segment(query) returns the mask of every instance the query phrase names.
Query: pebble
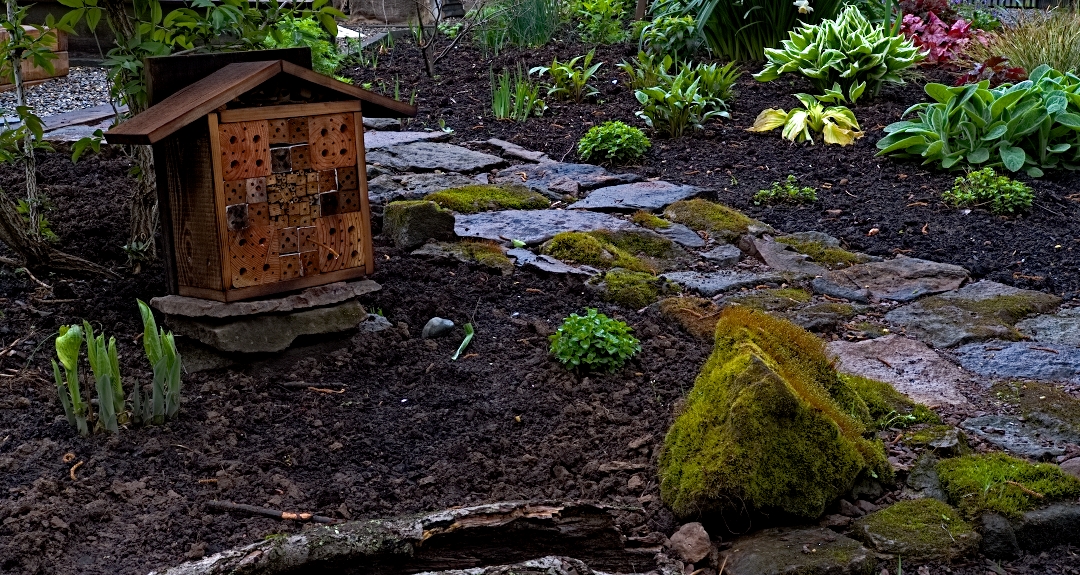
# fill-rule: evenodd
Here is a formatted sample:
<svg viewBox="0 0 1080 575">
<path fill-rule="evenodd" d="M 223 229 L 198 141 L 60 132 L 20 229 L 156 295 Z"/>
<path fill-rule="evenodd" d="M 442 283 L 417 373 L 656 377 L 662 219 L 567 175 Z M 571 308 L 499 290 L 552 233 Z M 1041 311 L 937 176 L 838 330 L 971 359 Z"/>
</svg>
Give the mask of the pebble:
<svg viewBox="0 0 1080 575">
<path fill-rule="evenodd" d="M 437 317 L 432 317 L 424 327 L 421 335 L 423 339 L 435 338 L 445 334 L 452 330 L 455 325 L 453 321 Z"/>
<path fill-rule="evenodd" d="M 50 80 L 27 89 L 27 102 L 36 114 L 42 118 L 60 113 L 107 104 L 110 100 L 107 73 L 104 68 L 90 67 L 71 67 L 68 76 Z M 0 112 L 5 116 L 15 115 L 16 97 L 14 90 L 0 93 Z"/>
</svg>

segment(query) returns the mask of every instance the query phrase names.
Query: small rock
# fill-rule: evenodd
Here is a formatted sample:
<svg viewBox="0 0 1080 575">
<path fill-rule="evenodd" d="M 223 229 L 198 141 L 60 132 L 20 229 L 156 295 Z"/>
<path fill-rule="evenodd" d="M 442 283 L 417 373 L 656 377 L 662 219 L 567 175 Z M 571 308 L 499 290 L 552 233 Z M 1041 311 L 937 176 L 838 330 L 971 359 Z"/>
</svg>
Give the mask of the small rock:
<svg viewBox="0 0 1080 575">
<path fill-rule="evenodd" d="M 936 468 L 939 461 L 932 453 L 922 453 L 909 472 L 906 482 L 907 487 L 911 489 L 913 493 L 921 498 L 932 498 L 943 502 L 947 502 L 947 497 L 942 487 Z"/>
<path fill-rule="evenodd" d="M 641 177 L 632 173 L 614 174 L 599 166 L 588 164 L 550 163 L 527 165 L 515 165 L 497 172 L 494 183 L 507 183 L 524 186 L 555 199 L 561 199 L 567 195 L 578 197 L 593 189 L 640 181 Z"/>
<path fill-rule="evenodd" d="M 422 330 L 421 338 L 426 339 L 439 337 L 448 333 L 452 330 L 455 325 L 453 321 L 438 317 L 432 317 L 426 324 Z"/>
<path fill-rule="evenodd" d="M 406 202 L 390 202 L 385 208 L 383 222 L 383 233 L 392 239 L 399 249 L 412 250 L 422 245 L 430 239 L 448 240 L 454 237 L 455 217 L 453 213 L 440 207 L 433 201 L 410 201 Z"/>
<path fill-rule="evenodd" d="M 776 284 L 783 283 L 787 279 L 780 273 L 754 273 L 723 270 L 707 273 L 688 271 L 670 272 L 660 276 L 697 292 L 706 297 L 711 297 L 725 291 L 745 287 L 753 287 L 758 285 L 771 283 Z"/>
<path fill-rule="evenodd" d="M 1061 463 L 1060 467 L 1062 471 L 1079 479 L 1080 479 L 1080 457 L 1075 457 Z"/>
<path fill-rule="evenodd" d="M 470 214 L 459 214 L 456 218 L 455 233 L 461 237 L 476 237 L 496 241 L 505 241 L 504 238 L 520 240 L 528 245 L 538 245 L 553 238 L 557 233 L 572 231 L 588 232 L 602 230 L 617 232 L 625 230 L 640 231 L 640 227 L 628 221 L 606 213 L 578 210 L 550 210 L 508 210 Z"/>
<path fill-rule="evenodd" d="M 840 285 L 824 277 L 819 277 L 812 280 L 811 285 L 814 292 L 820 294 L 843 299 L 860 303 L 865 303 L 869 302 L 870 293 L 868 289 L 853 287 L 849 285 Z"/>
<path fill-rule="evenodd" d="M 197 560 L 202 558 L 205 556 L 206 546 L 206 542 L 197 542 L 191 544 L 188 551 L 185 555 L 188 560 Z"/>
<path fill-rule="evenodd" d="M 633 490 L 639 489 L 645 483 L 640 475 L 635 474 L 628 480 L 627 484 L 627 488 Z"/>
<path fill-rule="evenodd" d="M 1021 418 L 1009 415 L 986 415 L 965 420 L 960 424 L 964 429 L 986 442 L 1017 455 L 1034 459 L 1045 460 L 1065 454 L 1065 445 L 1080 443 L 1080 433 L 1055 421 L 1044 422 L 1038 417 Z"/>
<path fill-rule="evenodd" d="M 712 262 L 719 267 L 726 268 L 734 267 L 742 257 L 743 253 L 737 246 L 730 244 L 722 244 L 702 254 L 702 258 Z"/>
<path fill-rule="evenodd" d="M 868 572 L 876 561 L 867 549 L 854 540 L 824 528 L 805 529 L 771 529 L 734 541 L 731 550 L 725 553 L 726 562 L 725 575 L 776 575 L 800 573 L 819 575 L 844 575 Z"/>
<path fill-rule="evenodd" d="M 853 518 L 840 514 L 832 514 L 824 517 L 819 523 L 820 526 L 836 530 L 840 530 L 845 529 L 853 522 Z"/>
<path fill-rule="evenodd" d="M 839 511 L 841 515 L 854 518 L 860 517 L 865 514 L 865 513 L 855 505 L 845 499 L 841 499 L 839 503 Z"/>
<path fill-rule="evenodd" d="M 1013 525 L 1020 548 L 1027 552 L 1036 552 L 1060 545 L 1080 545 L 1080 504 L 1073 502 L 1054 503 L 1047 507 L 1027 512 Z"/>
<path fill-rule="evenodd" d="M 876 511 L 880 508 L 869 501 L 863 500 L 859 500 L 855 502 L 855 506 L 865 513 L 871 513 Z"/>
<path fill-rule="evenodd" d="M 508 164 L 502 158 L 451 144 L 428 141 L 417 141 L 412 143 L 399 144 L 384 148 L 369 149 L 366 159 L 369 163 L 383 165 L 397 170 L 416 172 L 441 170 L 447 172 L 469 173 L 485 171 Z M 378 132 L 374 133 L 398 137 L 409 132 Z"/>
<path fill-rule="evenodd" d="M 711 541 L 708 534 L 700 522 L 693 522 L 684 525 L 670 537 L 670 546 L 684 562 L 695 563 L 707 557 L 712 547 Z"/>
<path fill-rule="evenodd" d="M 979 534 L 963 520 L 958 512 L 946 504 L 934 499 L 918 499 L 901 501 L 885 509 L 868 515 L 856 521 L 852 531 L 853 535 L 879 552 L 917 560 L 951 560 L 968 555 L 979 547 Z"/>
<path fill-rule="evenodd" d="M 642 209 L 653 211 L 661 209 L 672 203 L 696 196 L 701 190 L 694 186 L 674 184 L 660 180 L 631 183 L 601 188 L 591 193 L 584 199 L 570 205 L 569 209 L 587 209 L 605 211 L 633 211 Z"/>
<path fill-rule="evenodd" d="M 829 272 L 823 277 L 836 286 L 856 286 L 867 290 L 877 298 L 904 302 L 928 295 L 958 289 L 968 278 L 968 271 L 962 267 L 900 256 L 891 260 L 861 264 Z"/>
<path fill-rule="evenodd" d="M 982 536 L 980 551 L 990 559 L 1012 559 L 1020 556 L 1021 550 L 1011 523 L 1006 518 L 994 513 L 986 513 L 981 516 L 979 522 L 979 530 Z"/>
</svg>

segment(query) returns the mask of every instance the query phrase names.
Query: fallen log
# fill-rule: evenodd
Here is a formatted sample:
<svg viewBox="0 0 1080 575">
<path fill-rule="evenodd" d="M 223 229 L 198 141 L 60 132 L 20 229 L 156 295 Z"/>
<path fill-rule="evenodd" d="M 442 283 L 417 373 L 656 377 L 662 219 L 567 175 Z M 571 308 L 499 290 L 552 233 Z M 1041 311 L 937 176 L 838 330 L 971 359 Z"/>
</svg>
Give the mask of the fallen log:
<svg viewBox="0 0 1080 575">
<path fill-rule="evenodd" d="M 572 557 L 599 571 L 625 573 L 640 573 L 656 568 L 652 558 L 660 548 L 629 548 L 607 509 L 596 505 L 572 503 L 552 503 L 504 502 L 400 518 L 367 520 L 314 527 L 293 535 L 274 537 L 161 571 L 154 571 L 149 575 L 271 575 L 331 571 L 345 574 L 394 575 L 512 565 L 551 556 Z"/>
</svg>

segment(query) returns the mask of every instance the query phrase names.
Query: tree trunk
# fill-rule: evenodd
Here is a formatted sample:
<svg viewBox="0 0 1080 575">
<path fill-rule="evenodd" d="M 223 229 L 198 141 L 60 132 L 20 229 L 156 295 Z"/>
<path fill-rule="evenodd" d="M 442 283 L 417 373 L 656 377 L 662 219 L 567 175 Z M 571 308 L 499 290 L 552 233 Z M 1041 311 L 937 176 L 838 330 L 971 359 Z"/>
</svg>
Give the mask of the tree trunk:
<svg viewBox="0 0 1080 575">
<path fill-rule="evenodd" d="M 26 196 L 30 224 L 29 233 L 32 238 L 41 240 L 41 208 L 42 204 L 37 183 L 36 172 L 36 159 L 34 153 L 34 136 L 28 129 L 22 143 L 22 160 L 24 165 Z M 16 54 L 11 63 L 14 87 L 17 106 L 26 106 L 26 89 L 24 83 L 20 55 Z M 7 18 L 11 22 L 15 22 L 17 18 L 16 12 L 18 8 L 16 0 L 7 0 L 6 5 Z"/>
<path fill-rule="evenodd" d="M 46 268 L 54 270 L 101 274 L 117 277 L 113 272 L 101 266 L 53 248 L 39 237 L 32 236 L 28 231 L 22 215 L 18 213 L 13 202 L 4 191 L 0 189 L 0 240 L 25 260 L 25 266 L 29 268 Z"/>
<path fill-rule="evenodd" d="M 644 20 L 647 9 L 648 4 L 648 0 L 637 0 L 635 12 L 635 20 Z"/>
</svg>

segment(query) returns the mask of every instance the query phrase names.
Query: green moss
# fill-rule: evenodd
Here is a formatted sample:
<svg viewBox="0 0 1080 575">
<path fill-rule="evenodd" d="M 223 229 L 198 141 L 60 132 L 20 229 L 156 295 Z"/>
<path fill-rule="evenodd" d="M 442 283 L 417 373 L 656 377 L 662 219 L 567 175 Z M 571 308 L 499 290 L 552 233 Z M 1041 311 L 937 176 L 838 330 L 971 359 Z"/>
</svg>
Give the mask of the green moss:
<svg viewBox="0 0 1080 575">
<path fill-rule="evenodd" d="M 665 229 L 671 227 L 671 222 L 659 217 L 648 211 L 644 210 L 639 210 L 632 215 L 631 219 L 634 223 L 646 228 L 655 230 L 660 229 Z"/>
<path fill-rule="evenodd" d="M 596 235 L 580 232 L 564 232 L 558 234 L 543 246 L 543 253 L 561 260 L 595 267 L 601 269 L 609 269 L 618 267 L 641 272 L 654 272 L 653 268 L 645 262 L 623 250 L 614 244 Z"/>
<path fill-rule="evenodd" d="M 777 238 L 777 242 L 791 246 L 795 251 L 807 255 L 814 261 L 832 268 L 841 268 L 868 261 L 865 257 L 837 247 L 830 247 L 819 241 L 808 241 L 788 236 Z"/>
<path fill-rule="evenodd" d="M 874 428 L 883 429 L 890 427 L 904 427 L 919 423 L 940 423 L 940 418 L 926 406 L 913 402 L 905 396 L 897 391 L 888 383 L 855 375 L 842 374 L 841 378 L 858 394 L 865 404 Z"/>
<path fill-rule="evenodd" d="M 659 302 L 659 310 L 662 316 L 672 319 L 692 335 L 707 340 L 712 338 L 722 310 L 712 300 L 694 296 L 677 297 L 667 298 Z"/>
<path fill-rule="evenodd" d="M 468 214 L 494 210 L 523 209 L 544 209 L 550 206 L 550 202 L 541 194 L 519 186 L 506 186 L 477 184 L 448 189 L 428 194 L 424 199 L 435 202 L 441 206 L 459 213 Z"/>
<path fill-rule="evenodd" d="M 972 526 L 961 518 L 960 513 L 948 505 L 935 499 L 928 498 L 902 501 L 857 520 L 853 532 L 855 536 L 873 545 L 879 552 L 898 554 L 907 559 L 952 559 L 964 553 L 977 543 L 978 537 Z"/>
<path fill-rule="evenodd" d="M 467 258 L 485 266 L 501 270 L 505 273 L 513 270 L 514 264 L 506 255 L 502 247 L 496 243 L 479 240 L 467 240 L 454 244 L 454 249 Z"/>
<path fill-rule="evenodd" d="M 666 281 L 649 274 L 615 267 L 603 276 L 604 289 L 602 299 L 614 303 L 635 309 L 643 308 L 655 302 L 666 288 Z"/>
<path fill-rule="evenodd" d="M 734 239 L 743 234 L 747 233 L 749 226 L 758 222 L 741 213 L 729 207 L 702 199 L 693 199 L 673 203 L 665 210 L 665 216 L 675 222 L 683 224 L 695 230 L 702 231 L 707 231 L 729 240 Z"/>
<path fill-rule="evenodd" d="M 1036 382 L 998 382 L 991 389 L 996 398 L 1006 403 L 1017 407 L 1022 415 L 1029 418 L 1049 416 L 1059 424 L 1075 431 L 1080 431 L 1080 401 L 1057 386 Z"/>
<path fill-rule="evenodd" d="M 1080 479 L 1065 474 L 1058 466 L 1050 464 L 1033 464 L 1023 460 L 998 453 L 999 454 L 971 455 L 943 460 L 937 467 L 939 477 L 950 502 L 958 507 L 966 517 L 974 517 L 985 511 L 995 512 L 1006 516 L 1017 517 L 1024 512 L 1056 500 L 1075 498 L 1080 495 Z"/>
<path fill-rule="evenodd" d="M 626 252 L 633 255 L 644 255 L 657 258 L 669 257 L 672 253 L 674 244 L 670 239 L 651 233 L 641 233 L 630 231 L 613 232 L 605 230 L 591 232 L 590 234 L 599 239 L 613 245 Z"/>
<path fill-rule="evenodd" d="M 680 516 L 744 505 L 809 518 L 821 516 L 826 506 L 849 490 L 860 473 L 867 471 L 888 482 L 892 475 L 881 444 L 863 438 L 866 429 L 860 418 L 849 415 L 859 398 L 838 376 L 825 354 L 823 341 L 789 322 L 740 306 L 731 306 L 722 313 L 715 332 L 715 349 L 697 378 L 683 409 L 666 436 L 659 466 L 662 499 Z"/>
<path fill-rule="evenodd" d="M 1048 293 L 1002 295 L 978 300 L 938 295 L 920 300 L 919 305 L 928 310 L 937 310 L 947 308 L 954 308 L 966 312 L 963 320 L 969 330 L 977 336 L 1017 341 L 1025 338 L 1014 326 L 1017 321 L 1029 315 L 1051 311 L 1060 303 L 1061 299 Z"/>
<path fill-rule="evenodd" d="M 890 333 L 888 329 L 881 325 L 864 321 L 856 323 L 853 327 L 862 336 L 871 339 L 887 336 Z"/>
<path fill-rule="evenodd" d="M 726 302 L 766 311 L 781 311 L 790 309 L 811 300 L 812 295 L 805 290 L 794 288 L 783 288 L 781 289 L 760 289 L 738 294 L 727 298 Z"/>
</svg>

